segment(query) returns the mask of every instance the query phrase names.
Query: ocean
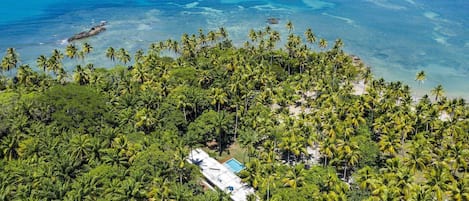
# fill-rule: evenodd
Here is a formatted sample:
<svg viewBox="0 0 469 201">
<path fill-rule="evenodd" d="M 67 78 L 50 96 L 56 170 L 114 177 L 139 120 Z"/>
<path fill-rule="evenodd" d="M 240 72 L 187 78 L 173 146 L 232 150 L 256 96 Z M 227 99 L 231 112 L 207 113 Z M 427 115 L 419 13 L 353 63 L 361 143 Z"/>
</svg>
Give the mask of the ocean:
<svg viewBox="0 0 469 201">
<path fill-rule="evenodd" d="M 66 49 L 66 39 L 76 33 L 86 30 L 102 21 L 108 21 L 107 31 L 97 36 L 76 43 L 88 42 L 94 47 L 94 51 L 86 60 L 100 67 L 110 67 L 114 64 L 104 57 L 107 47 L 124 48 L 134 53 L 138 49 L 147 49 L 150 43 L 170 38 L 179 40 L 183 33 L 197 33 L 199 29 L 214 30 L 225 27 L 234 43 L 239 46 L 248 39 L 249 29 L 261 29 L 268 25 L 266 21 L 269 17 L 280 18 L 279 25 L 269 25 L 286 37 L 287 33 L 285 25 L 289 19 L 294 23 L 294 33 L 301 34 L 309 27 L 321 38 L 327 39 L 331 45 L 336 38 L 344 39 L 344 49 L 351 54 L 360 56 L 372 69 L 376 78 L 382 77 L 390 81 L 401 81 L 411 86 L 413 95 L 418 96 L 430 94 L 430 90 L 439 84 L 443 85 L 448 97 L 462 97 L 469 100 L 469 0 L 339 0 L 185 0 L 177 1 L 155 0 L 25 0 L 2 0 L 0 12 L 0 52 L 2 56 L 8 47 L 16 48 L 23 64 L 29 64 L 35 67 L 35 60 L 40 54 L 49 55 L 53 49 Z M 427 80 L 420 86 L 415 80 L 415 74 L 422 69 L 427 73 Z M 74 69 L 74 61 L 64 64 L 68 70 Z"/>
</svg>

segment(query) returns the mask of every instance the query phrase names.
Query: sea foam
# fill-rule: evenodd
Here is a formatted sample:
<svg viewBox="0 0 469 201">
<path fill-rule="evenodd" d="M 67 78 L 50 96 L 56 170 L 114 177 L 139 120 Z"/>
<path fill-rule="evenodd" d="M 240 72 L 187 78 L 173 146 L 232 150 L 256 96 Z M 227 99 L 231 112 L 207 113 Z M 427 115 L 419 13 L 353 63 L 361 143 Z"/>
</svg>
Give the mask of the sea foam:
<svg viewBox="0 0 469 201">
<path fill-rule="evenodd" d="M 193 2 L 191 3 L 186 4 L 185 3 L 184 8 L 193 8 L 199 5 L 199 2 Z"/>
<path fill-rule="evenodd" d="M 399 5 L 394 4 L 389 2 L 386 0 L 365 0 L 368 2 L 375 4 L 377 6 L 379 6 L 387 9 L 396 10 L 402 10 L 407 9 L 407 7 Z"/>
<path fill-rule="evenodd" d="M 67 45 L 68 44 L 68 40 L 66 39 L 60 40 L 60 43 L 58 44 L 63 45 Z"/>
<path fill-rule="evenodd" d="M 137 30 L 142 31 L 146 30 L 150 30 L 153 28 L 149 25 L 145 24 L 139 24 L 137 28 Z"/>
<path fill-rule="evenodd" d="M 332 15 L 328 13 L 324 12 L 323 11 L 322 15 L 329 16 L 329 17 L 341 20 L 351 25 L 354 25 L 355 21 L 349 18 L 344 17 L 340 16 Z"/>
<path fill-rule="evenodd" d="M 416 2 L 413 0 L 404 0 L 410 4 L 415 5 L 416 5 Z"/>
<path fill-rule="evenodd" d="M 278 7 L 275 6 L 271 4 L 266 4 L 262 5 L 258 5 L 251 7 L 259 11 L 289 11 L 289 9 Z"/>
<path fill-rule="evenodd" d="M 302 0 L 304 4 L 305 4 L 309 7 L 315 10 L 318 10 L 328 8 L 332 8 L 334 7 L 334 3 L 318 0 Z"/>
<path fill-rule="evenodd" d="M 440 44 L 447 46 L 450 44 L 447 42 L 448 38 L 435 33 L 433 35 L 433 39 Z"/>
<path fill-rule="evenodd" d="M 437 20 L 437 19 L 440 15 L 437 13 L 429 11 L 426 12 L 425 11 L 423 15 L 427 18 L 433 20 Z"/>
</svg>

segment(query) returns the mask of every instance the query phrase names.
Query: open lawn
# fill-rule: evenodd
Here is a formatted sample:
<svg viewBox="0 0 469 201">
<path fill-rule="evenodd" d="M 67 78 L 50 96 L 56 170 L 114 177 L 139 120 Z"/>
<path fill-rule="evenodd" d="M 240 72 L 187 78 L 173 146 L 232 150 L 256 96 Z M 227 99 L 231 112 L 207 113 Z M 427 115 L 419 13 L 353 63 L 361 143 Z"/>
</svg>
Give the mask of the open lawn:
<svg viewBox="0 0 469 201">
<path fill-rule="evenodd" d="M 240 147 L 239 143 L 235 142 L 229 146 L 229 148 L 224 151 L 223 152 L 221 156 L 218 155 L 218 150 L 216 147 L 212 148 L 204 147 L 203 150 L 207 152 L 209 155 L 217 160 L 221 163 L 223 163 L 228 160 L 232 158 L 234 158 L 244 164 L 248 161 L 247 151 L 244 149 Z"/>
</svg>

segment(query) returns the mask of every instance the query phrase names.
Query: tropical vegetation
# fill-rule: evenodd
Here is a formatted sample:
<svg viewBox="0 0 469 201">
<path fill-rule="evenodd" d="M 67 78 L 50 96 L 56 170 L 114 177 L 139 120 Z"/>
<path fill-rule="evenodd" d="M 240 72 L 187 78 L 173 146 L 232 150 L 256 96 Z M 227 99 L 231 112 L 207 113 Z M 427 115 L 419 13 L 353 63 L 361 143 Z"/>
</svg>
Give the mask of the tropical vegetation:
<svg viewBox="0 0 469 201">
<path fill-rule="evenodd" d="M 34 67 L 21 63 L 19 54 L 12 48 L 8 49 L 1 62 L 0 99 L 0 200 L 229 200 L 229 196 L 221 190 L 213 191 L 206 187 L 197 166 L 187 162 L 189 150 L 200 147 L 211 150 L 214 158 L 228 152 L 232 146 L 239 145 L 246 156 L 244 169 L 238 175 L 256 190 L 256 194 L 248 199 L 273 200 L 469 200 L 469 176 L 467 172 L 469 159 L 469 109 L 464 99 L 445 98 L 442 84 L 431 91 L 432 97 L 426 95 L 414 102 L 410 87 L 401 82 L 387 82 L 381 78 L 374 78 L 368 67 L 343 51 L 343 42 L 339 39 L 329 44 L 309 29 L 303 34 L 296 33 L 290 21 L 287 25 L 288 36 L 281 38 L 279 31 L 269 28 L 249 31 L 249 38 L 242 47 L 234 47 L 225 29 L 182 35 L 181 40 L 168 40 L 150 44 L 148 50 L 137 50 L 133 56 L 123 48 L 109 47 L 101 56 L 115 63 L 113 68 L 98 68 L 86 62 L 86 56 L 94 50 L 90 44 L 77 42 L 67 46 L 65 51 L 56 49 L 49 55 L 40 55 Z M 73 60 L 76 65 L 73 72 L 66 71 L 63 64 L 66 59 Z M 426 76 L 423 71 L 417 74 L 416 80 L 422 83 Z M 365 89 L 363 93 L 357 93 L 357 85 L 360 81 Z"/>
</svg>

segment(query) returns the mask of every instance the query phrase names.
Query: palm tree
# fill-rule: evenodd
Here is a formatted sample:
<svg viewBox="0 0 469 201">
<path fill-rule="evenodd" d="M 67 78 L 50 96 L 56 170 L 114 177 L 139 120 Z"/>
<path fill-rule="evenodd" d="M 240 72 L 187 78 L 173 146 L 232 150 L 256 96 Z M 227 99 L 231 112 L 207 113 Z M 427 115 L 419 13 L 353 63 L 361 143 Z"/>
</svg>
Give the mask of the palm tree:
<svg viewBox="0 0 469 201">
<path fill-rule="evenodd" d="M 328 164 L 328 158 L 333 158 L 336 151 L 336 142 L 335 138 L 326 137 L 325 140 L 321 141 L 320 144 L 320 151 L 324 158 L 324 166 L 327 166 Z"/>
<path fill-rule="evenodd" d="M 66 71 L 62 68 L 58 69 L 58 72 L 56 72 L 57 80 L 60 84 L 65 84 L 67 80 L 67 78 L 68 76 Z"/>
<path fill-rule="evenodd" d="M 177 40 L 173 40 L 171 44 L 170 45 L 170 50 L 171 48 L 174 52 L 175 53 L 177 54 L 180 53 L 180 48 L 179 44 Z"/>
<path fill-rule="evenodd" d="M 147 133 L 151 131 L 154 127 L 156 122 L 158 121 L 154 116 L 152 111 L 147 109 L 148 108 L 144 108 L 136 112 L 135 117 L 136 121 L 135 126 L 140 129 Z"/>
<path fill-rule="evenodd" d="M 464 174 L 462 179 L 456 180 L 458 181 L 453 181 L 449 188 L 450 188 L 451 192 L 451 198 L 456 201 L 458 201 L 469 200 L 469 176 L 466 175 L 468 174 Z"/>
<path fill-rule="evenodd" d="M 291 33 L 293 31 L 294 27 L 293 23 L 289 20 L 286 25 L 286 27 L 289 33 Z"/>
<path fill-rule="evenodd" d="M 404 162 L 405 164 L 410 170 L 413 173 L 424 170 L 430 162 L 431 161 L 431 157 L 429 148 L 428 143 L 424 142 L 424 140 L 419 140 L 413 142 L 408 151 L 408 157 L 404 158 Z"/>
<path fill-rule="evenodd" d="M 176 149 L 173 155 L 174 155 L 174 160 L 176 172 L 178 172 L 180 185 L 181 184 L 183 184 L 183 176 L 185 169 L 185 162 L 188 156 L 189 151 L 185 145 L 181 143 L 176 147 Z"/>
<path fill-rule="evenodd" d="M 262 187 L 266 189 L 266 200 L 269 201 L 272 193 L 270 192 L 272 191 L 271 189 L 276 187 L 275 179 L 277 179 L 277 175 L 276 173 L 272 173 L 266 176 L 267 177 L 262 178 L 261 183 Z M 256 200 L 255 198 L 251 200 Z"/>
<path fill-rule="evenodd" d="M 302 154 L 300 153 L 305 153 L 304 146 L 303 147 L 304 137 L 301 136 L 291 131 L 287 132 L 285 136 L 281 138 L 281 141 L 279 145 L 279 148 L 284 151 L 287 155 L 287 162 L 291 162 L 290 160 L 290 156 L 293 155 L 297 158 Z"/>
<path fill-rule="evenodd" d="M 19 134 L 10 134 L 3 138 L 2 139 L 0 143 L 0 149 L 1 153 L 0 154 L 2 154 L 6 160 L 12 160 L 17 158 L 18 156 L 18 154 L 19 144 L 21 140 L 21 135 Z"/>
<path fill-rule="evenodd" d="M 11 67 L 10 63 L 11 63 L 10 59 L 7 56 L 3 57 L 3 58 L 0 65 L 1 65 L 2 71 L 2 72 L 9 71 L 9 70 Z"/>
<path fill-rule="evenodd" d="M 79 57 L 84 61 L 86 55 L 90 54 L 93 50 L 93 47 L 89 44 L 85 42 L 82 46 L 82 51 L 79 52 Z"/>
<path fill-rule="evenodd" d="M 16 78 L 18 79 L 18 83 L 23 85 L 25 86 L 29 86 L 33 84 L 34 84 L 34 82 L 35 76 L 33 70 L 28 66 L 30 65 L 21 65 L 18 70 L 17 73 Z"/>
<path fill-rule="evenodd" d="M 395 191 L 401 192 L 400 193 L 399 197 L 401 197 L 401 199 L 407 200 L 412 196 L 411 189 L 414 178 L 414 176 L 407 167 L 403 167 L 398 169 L 398 170 L 395 174 L 393 173 L 395 183 L 394 187 L 397 187 L 397 189 L 400 189 Z"/>
<path fill-rule="evenodd" d="M 115 61 L 116 53 L 113 47 L 109 47 L 106 51 L 106 57 L 112 61 L 114 62 Z"/>
<path fill-rule="evenodd" d="M 141 65 L 143 64 L 136 62 L 138 63 L 135 63 L 131 71 L 132 80 L 133 80 L 138 83 L 143 84 L 148 77 L 146 70 L 144 69 L 144 65 Z"/>
<path fill-rule="evenodd" d="M 248 37 L 249 37 L 252 42 L 258 41 L 257 40 L 258 37 L 256 31 L 254 29 L 250 29 Z"/>
<path fill-rule="evenodd" d="M 217 111 L 219 112 L 222 105 L 227 102 L 227 94 L 223 89 L 219 88 L 212 88 L 211 92 L 211 96 L 212 100 L 211 103 L 213 105 L 217 105 Z"/>
<path fill-rule="evenodd" d="M 170 200 L 169 197 L 172 192 L 172 188 L 170 187 L 171 183 L 169 182 L 167 178 L 155 177 L 151 183 L 151 186 L 148 194 L 149 194 L 150 199 L 148 200 Z"/>
<path fill-rule="evenodd" d="M 73 78 L 75 82 L 80 84 L 81 85 L 87 84 L 89 81 L 89 76 L 81 66 L 82 65 L 77 65 L 74 73 Z"/>
<path fill-rule="evenodd" d="M 448 169 L 446 162 L 436 161 L 433 165 L 431 169 L 429 171 L 425 172 L 425 178 L 427 179 L 426 183 L 429 187 L 431 190 L 433 196 L 438 200 L 443 200 L 443 198 L 450 188 L 449 183 L 454 180 L 453 176 L 451 174 Z"/>
<path fill-rule="evenodd" d="M 67 44 L 65 55 L 71 59 L 74 59 L 76 56 L 77 58 L 78 50 L 74 44 L 69 44 L 68 46 Z"/>
<path fill-rule="evenodd" d="M 416 78 L 415 80 L 419 82 L 420 85 L 423 84 L 425 79 L 426 79 L 426 75 L 424 71 L 423 70 L 421 71 L 416 74 Z"/>
<path fill-rule="evenodd" d="M 51 70 L 56 76 L 60 74 L 60 73 L 63 69 L 63 65 L 62 60 L 64 56 L 63 55 L 59 50 L 55 49 L 54 49 L 51 56 L 47 61 L 47 66 L 49 69 L 47 70 Z"/>
<path fill-rule="evenodd" d="M 343 175 L 344 181 L 347 177 L 347 171 L 348 167 L 349 167 L 353 168 L 358 162 L 361 157 L 361 155 L 359 147 L 357 142 L 355 141 L 341 141 L 343 142 L 339 142 L 338 151 L 338 157 L 344 159 L 344 170 Z"/>
<path fill-rule="evenodd" d="M 85 42 L 82 47 L 82 51 L 86 54 L 84 55 L 91 53 L 93 51 L 93 47 L 89 44 Z"/>
<path fill-rule="evenodd" d="M 325 193 L 329 193 L 332 192 L 338 194 L 343 192 L 348 188 L 347 184 L 343 182 L 338 178 L 336 174 L 332 173 L 328 173 L 326 177 L 326 178 L 323 179 L 323 184 L 321 187 L 321 191 Z M 339 200 L 337 199 L 331 199 L 334 200 Z"/>
<path fill-rule="evenodd" d="M 336 40 L 333 47 L 334 50 L 339 50 L 343 47 L 344 43 L 343 43 L 342 39 L 339 38 L 337 39 Z"/>
<path fill-rule="evenodd" d="M 177 108 L 182 109 L 184 116 L 184 117 L 187 122 L 187 119 L 186 108 L 192 106 L 190 102 L 188 101 L 186 96 L 183 94 L 178 96 L 177 97 Z"/>
<path fill-rule="evenodd" d="M 259 184 L 263 177 L 262 172 L 264 169 L 262 166 L 260 161 L 256 158 L 246 164 L 246 168 L 240 172 L 240 176 L 242 179 L 242 181 L 247 183 L 255 189 L 259 189 L 258 188 L 260 184 Z"/>
<path fill-rule="evenodd" d="M 3 71 L 8 71 L 11 69 L 12 69 L 16 68 L 19 62 L 19 58 L 18 54 L 15 50 L 14 48 L 8 48 L 5 55 L 2 60 L 1 65 Z"/>
<path fill-rule="evenodd" d="M 51 57 L 57 60 L 57 61 L 61 61 L 64 57 L 63 53 L 61 52 L 59 51 L 61 50 L 54 49 L 52 52 L 52 53 Z"/>
<path fill-rule="evenodd" d="M 326 48 L 328 44 L 326 40 L 323 38 L 321 38 L 319 42 L 319 47 L 323 49 L 325 49 Z"/>
<path fill-rule="evenodd" d="M 432 190 L 426 185 L 422 185 L 414 184 L 411 188 L 411 199 L 408 200 L 418 201 L 435 200 L 435 197 L 431 194 Z"/>
<path fill-rule="evenodd" d="M 298 165 L 293 168 L 290 168 L 287 172 L 284 179 L 282 179 L 282 181 L 284 184 L 284 185 L 292 188 L 296 190 L 297 188 L 303 186 L 305 183 L 305 175 L 304 166 L 302 165 Z"/>
<path fill-rule="evenodd" d="M 162 50 L 161 49 L 158 45 L 157 43 L 151 43 L 148 49 L 148 53 L 154 55 L 160 54 L 158 53 Z"/>
<path fill-rule="evenodd" d="M 218 137 L 219 156 L 221 156 L 224 149 L 226 145 L 229 140 L 227 134 L 229 134 L 229 130 L 231 126 L 232 117 L 224 111 L 220 112 L 217 112 L 217 114 L 215 120 L 215 133 Z"/>
<path fill-rule="evenodd" d="M 248 160 L 250 161 L 252 153 L 256 150 L 255 149 L 254 145 L 259 141 L 259 134 L 251 129 L 247 129 L 249 130 L 244 130 L 240 131 L 239 138 L 239 142 L 242 148 L 246 149 L 247 150 L 246 152 L 248 155 Z"/>
<path fill-rule="evenodd" d="M 235 141 L 236 139 L 237 131 L 238 127 L 238 123 L 240 114 L 240 110 L 239 109 L 241 104 L 241 95 L 240 95 L 244 87 L 244 84 L 242 83 L 241 76 L 236 75 L 234 75 L 230 77 L 230 79 L 231 83 L 229 84 L 231 95 L 230 93 L 231 101 L 234 102 L 235 112 L 235 128 L 234 132 L 235 136 Z"/>
<path fill-rule="evenodd" d="M 8 48 L 7 51 L 7 56 L 11 58 L 13 61 L 15 65 L 15 66 L 20 62 L 19 60 L 19 56 L 15 49 L 13 48 Z"/>
<path fill-rule="evenodd" d="M 209 31 L 207 35 L 207 39 L 211 42 L 213 43 L 214 42 L 217 40 L 217 34 L 213 31 Z"/>
<path fill-rule="evenodd" d="M 120 48 L 116 54 L 117 59 L 121 61 L 122 63 L 126 64 L 131 60 L 131 56 L 130 55 L 124 48 Z"/>
<path fill-rule="evenodd" d="M 437 101 L 443 97 L 444 95 L 444 90 L 442 85 L 441 84 L 437 85 L 434 89 L 431 90 L 432 95 L 436 96 L 435 97 L 435 101 Z"/>
<path fill-rule="evenodd" d="M 70 146 L 71 156 L 76 160 L 86 160 L 90 154 L 92 149 L 91 138 L 89 135 L 74 135 L 70 140 Z"/>
<path fill-rule="evenodd" d="M 45 73 L 48 68 L 48 66 L 47 57 L 43 55 L 41 55 L 37 58 L 36 62 L 37 66 L 43 70 Z"/>
<path fill-rule="evenodd" d="M 134 58 L 135 62 L 139 62 L 143 61 L 144 55 L 144 51 L 142 49 L 138 49 L 140 50 L 137 50 L 134 56 Z"/>
<path fill-rule="evenodd" d="M 374 171 L 374 169 L 368 166 L 365 166 L 365 167 L 357 171 L 357 173 L 354 178 L 360 188 L 363 189 L 370 190 L 376 188 L 378 184 L 379 179 L 377 176 L 376 171 Z"/>
<path fill-rule="evenodd" d="M 225 28 L 224 27 L 220 27 L 218 31 L 218 35 L 219 34 L 221 38 L 226 39 L 228 36 L 228 34 Z"/>
<path fill-rule="evenodd" d="M 269 37 L 267 41 L 267 47 L 269 51 L 275 50 L 274 49 L 277 43 L 280 39 L 280 35 L 278 31 L 271 31 L 269 35 Z M 272 51 L 270 57 L 271 57 L 270 61 L 272 65 L 273 59 L 273 53 Z"/>
<path fill-rule="evenodd" d="M 198 32 L 199 33 L 198 40 L 199 45 L 205 45 L 206 43 L 206 37 L 202 29 L 199 29 Z M 185 33 L 182 37 L 181 42 L 184 44 L 186 44 L 188 40 L 188 35 L 186 34 Z"/>
<path fill-rule="evenodd" d="M 304 34 L 306 38 L 306 41 L 311 44 L 314 44 L 316 41 L 317 40 L 316 37 L 311 28 L 308 28 L 305 32 Z"/>
<path fill-rule="evenodd" d="M 460 141 L 456 142 L 457 143 L 447 145 L 448 148 L 447 148 L 449 156 L 449 163 L 452 170 L 452 173 L 455 175 L 458 170 L 462 169 L 466 172 L 467 171 L 469 154 L 469 150 L 466 144 L 464 144 Z"/>
</svg>

